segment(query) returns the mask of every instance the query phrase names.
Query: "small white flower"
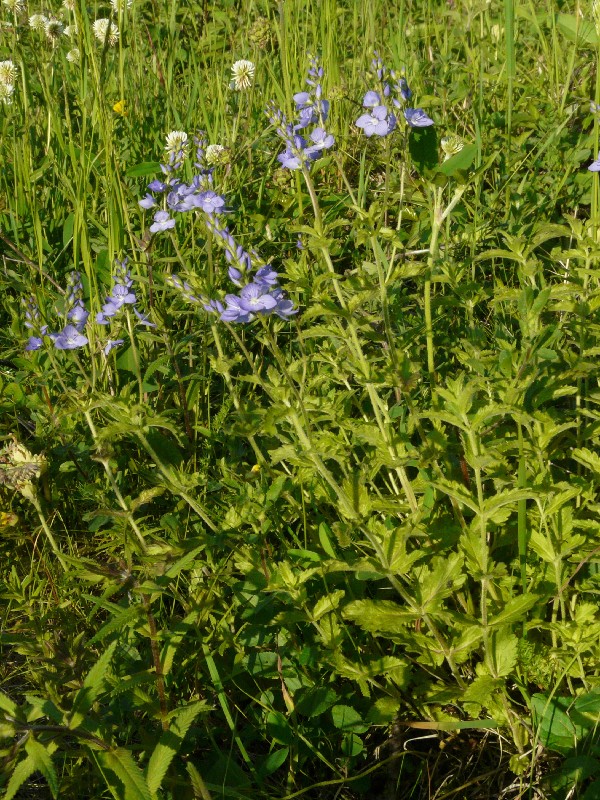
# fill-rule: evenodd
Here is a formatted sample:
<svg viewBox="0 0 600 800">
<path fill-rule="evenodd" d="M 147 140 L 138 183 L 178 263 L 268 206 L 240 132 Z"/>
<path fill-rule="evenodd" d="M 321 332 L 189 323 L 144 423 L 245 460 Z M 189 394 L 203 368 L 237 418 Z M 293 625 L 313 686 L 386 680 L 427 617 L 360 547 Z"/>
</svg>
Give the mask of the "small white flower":
<svg viewBox="0 0 600 800">
<path fill-rule="evenodd" d="M 108 43 L 111 47 L 117 44 L 120 34 L 117 26 L 107 18 L 98 18 L 93 24 L 93 32 L 95 37 L 103 44 L 108 37 Z"/>
<path fill-rule="evenodd" d="M 29 19 L 29 25 L 32 30 L 37 31 L 41 31 L 45 30 L 45 25 L 48 20 L 44 15 L 40 14 L 33 14 Z"/>
<path fill-rule="evenodd" d="M 0 61 L 0 83 L 5 84 L 9 84 L 14 85 L 16 78 L 16 67 L 12 60 Z"/>
<path fill-rule="evenodd" d="M 230 87 L 238 91 L 244 90 L 250 88 L 254 79 L 255 67 L 251 61 L 245 60 L 239 60 L 235 62 L 231 68 L 232 74 L 232 79 Z"/>
<path fill-rule="evenodd" d="M 75 0 L 63 0 L 62 4 L 65 9 L 70 12 L 74 12 L 75 10 Z"/>
<path fill-rule="evenodd" d="M 133 0 L 110 0 L 111 6 L 116 15 L 120 12 L 125 10 L 125 8 L 130 9 L 133 4 Z"/>
<path fill-rule="evenodd" d="M 187 147 L 188 139 L 187 133 L 180 131 L 171 131 L 166 137 L 166 151 L 176 153 Z"/>
<path fill-rule="evenodd" d="M 64 33 L 65 27 L 61 21 L 55 18 L 50 18 L 46 20 L 44 28 L 47 38 L 53 42 L 57 42 Z"/>
<path fill-rule="evenodd" d="M 78 32 L 77 26 L 75 22 L 68 26 L 64 29 L 64 35 L 68 37 L 72 38 L 76 36 Z"/>
<path fill-rule="evenodd" d="M 25 6 L 24 0 L 3 0 L 3 4 L 11 11 L 16 14 L 20 13 L 24 10 Z"/>
<path fill-rule="evenodd" d="M 6 105 L 12 104 L 13 100 L 12 96 L 14 92 L 14 85 L 5 83 L 0 83 L 0 100 Z"/>
<path fill-rule="evenodd" d="M 228 163 L 229 157 L 228 149 L 222 145 L 216 144 L 211 144 L 206 148 L 205 157 L 206 163 L 210 166 L 222 165 Z"/>
<path fill-rule="evenodd" d="M 80 52 L 78 48 L 73 48 L 67 52 L 65 58 L 71 63 L 75 64 L 79 63 L 80 59 Z"/>
</svg>

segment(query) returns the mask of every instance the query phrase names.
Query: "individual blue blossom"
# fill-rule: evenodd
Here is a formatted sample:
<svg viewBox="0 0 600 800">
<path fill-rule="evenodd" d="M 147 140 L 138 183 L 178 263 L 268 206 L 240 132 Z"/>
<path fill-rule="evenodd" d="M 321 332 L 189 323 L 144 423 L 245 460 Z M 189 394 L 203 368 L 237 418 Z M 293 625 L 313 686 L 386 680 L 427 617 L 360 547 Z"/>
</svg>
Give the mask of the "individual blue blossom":
<svg viewBox="0 0 600 800">
<path fill-rule="evenodd" d="M 599 151 L 597 159 L 591 163 L 588 167 L 588 170 L 594 172 L 600 172 L 600 153 Z"/>
<path fill-rule="evenodd" d="M 278 273 L 268 264 L 257 270 L 254 281 L 258 284 L 269 287 L 277 286 L 278 282 Z"/>
<path fill-rule="evenodd" d="M 433 125 L 434 121 L 420 108 L 413 109 L 411 108 L 404 109 L 404 115 L 407 122 L 410 127 L 427 127 Z"/>
<path fill-rule="evenodd" d="M 405 78 L 401 77 L 397 85 L 396 84 L 396 89 L 399 93 L 404 101 L 408 102 L 412 97 L 412 91 L 409 87 L 407 82 Z"/>
<path fill-rule="evenodd" d="M 382 137 L 387 135 L 393 131 L 396 125 L 396 119 L 394 115 L 390 113 L 386 106 L 381 105 L 373 108 L 370 114 L 364 114 L 356 120 L 355 125 L 363 130 L 367 138 L 376 135 Z"/>
<path fill-rule="evenodd" d="M 365 93 L 363 100 L 363 107 L 368 108 L 374 108 L 381 105 L 381 97 L 379 93 L 372 90 Z"/>
<path fill-rule="evenodd" d="M 25 347 L 25 351 L 34 351 L 40 349 L 43 345 L 43 341 L 42 337 L 30 336 Z"/>
<path fill-rule="evenodd" d="M 151 208 L 156 205 L 156 200 L 151 194 L 147 193 L 143 199 L 138 202 L 139 206 L 146 210 Z"/>
<path fill-rule="evenodd" d="M 89 312 L 85 308 L 82 301 L 77 301 L 67 313 L 67 317 L 77 330 L 82 331 L 86 324 L 89 316 Z"/>
<path fill-rule="evenodd" d="M 240 293 L 240 304 L 241 308 L 248 312 L 253 313 L 272 310 L 277 304 L 276 299 L 270 294 L 268 286 L 260 283 L 252 282 L 243 287 Z"/>
<path fill-rule="evenodd" d="M 207 301 L 203 303 L 203 309 L 209 313 L 218 313 L 219 315 L 223 313 L 225 308 L 219 300 L 213 299 Z"/>
<path fill-rule="evenodd" d="M 124 339 L 117 339 L 115 340 L 109 339 L 103 349 L 104 355 L 107 356 L 111 351 L 113 349 L 124 343 Z"/>
<path fill-rule="evenodd" d="M 133 305 L 133 311 L 138 320 L 140 324 L 153 328 L 157 327 L 156 324 L 151 321 L 146 313 L 141 312 Z"/>
<path fill-rule="evenodd" d="M 169 184 L 161 181 L 155 178 L 148 186 L 148 190 L 152 192 L 161 193 L 165 192 L 169 188 Z"/>
<path fill-rule="evenodd" d="M 167 211 L 162 210 L 155 213 L 153 223 L 150 227 L 150 232 L 154 233 L 171 229 L 175 226 L 175 220 L 170 217 Z"/>
<path fill-rule="evenodd" d="M 220 320 L 227 322 L 238 322 L 242 323 L 251 321 L 255 316 L 246 309 L 242 308 L 241 302 L 241 298 L 232 294 L 226 294 L 225 299 L 227 305 L 220 315 Z"/>
<path fill-rule="evenodd" d="M 73 325 L 68 324 L 59 334 L 53 336 L 55 348 L 61 350 L 68 350 L 77 349 L 87 344 L 89 340 Z"/>
<path fill-rule="evenodd" d="M 314 157 L 318 156 L 322 151 L 333 146 L 335 142 L 333 135 L 327 134 L 324 128 L 318 127 L 311 132 L 310 137 L 312 144 L 305 149 L 305 154 Z"/>
<path fill-rule="evenodd" d="M 225 199 L 210 189 L 197 195 L 196 196 L 196 208 L 200 208 L 207 214 L 217 214 L 222 213 L 225 209 Z"/>
</svg>

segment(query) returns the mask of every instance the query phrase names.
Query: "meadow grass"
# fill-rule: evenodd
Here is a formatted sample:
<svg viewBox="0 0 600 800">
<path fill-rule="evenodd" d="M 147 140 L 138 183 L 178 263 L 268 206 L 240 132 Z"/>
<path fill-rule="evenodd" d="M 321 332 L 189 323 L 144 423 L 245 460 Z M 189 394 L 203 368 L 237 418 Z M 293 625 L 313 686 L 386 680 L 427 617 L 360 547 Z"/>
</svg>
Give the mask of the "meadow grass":
<svg viewBox="0 0 600 800">
<path fill-rule="evenodd" d="M 0 549 L 0 785 L 5 797 L 176 800 L 191 798 L 571 799 L 600 798 L 599 509 L 600 200 L 598 195 L 600 9 L 598 4 L 416 0 L 323 0 L 67 3 L 2 0 L 0 62 L 0 315 Z"/>
</svg>

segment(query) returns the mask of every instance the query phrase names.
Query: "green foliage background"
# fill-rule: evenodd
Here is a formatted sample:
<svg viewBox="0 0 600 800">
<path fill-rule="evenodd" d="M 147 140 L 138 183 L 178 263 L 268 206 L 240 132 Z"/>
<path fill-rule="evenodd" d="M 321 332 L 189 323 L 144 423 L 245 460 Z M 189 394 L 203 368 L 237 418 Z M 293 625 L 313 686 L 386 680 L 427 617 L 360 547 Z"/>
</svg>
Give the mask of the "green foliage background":
<svg viewBox="0 0 600 800">
<path fill-rule="evenodd" d="M 451 2 L 135 2 L 112 17 L 122 32 L 115 48 L 95 41 L 91 23 L 111 7 L 79 2 L 52 12 L 75 29 L 54 43 L 28 26 L 26 16 L 48 8 L 2 6 L 0 57 L 18 65 L 13 104 L 0 106 L 0 285 L 0 434 L 45 466 L 36 480 L 9 478 L 3 450 L 1 495 L 0 784 L 5 797 L 173 798 L 412 798 L 466 796 L 596 799 L 600 790 L 598 593 L 600 273 L 598 177 L 585 169 L 598 151 L 598 29 L 591 4 Z M 229 149 L 229 162 L 215 169 L 215 189 L 226 196 L 235 239 L 272 264 L 300 313 L 289 322 L 262 317 L 247 325 L 227 325 L 185 301 L 166 279 L 176 272 L 207 297 L 231 290 L 224 253 L 199 217 L 181 217 L 174 232 L 149 236 L 150 216 L 137 205 L 149 180 L 159 175 L 166 133 L 198 130 Z M 158 327 L 142 328 L 128 311 L 121 319 L 122 348 L 104 357 L 102 329 L 90 325 L 88 349 L 26 353 L 23 298 L 33 295 L 49 321 L 65 314 L 65 276 L 77 269 L 94 316 L 110 290 L 113 259 L 129 256 L 139 299 Z M 277 170 L 281 146 L 263 111 L 271 98 L 292 118 L 294 93 L 303 90 L 309 52 L 320 54 L 336 147 L 304 174 Z M 356 126 L 373 51 L 405 77 L 436 128 L 367 140 Z M 255 82 L 246 93 L 229 88 L 231 63 L 244 57 L 256 65 Z M 440 141 L 455 135 L 465 146 L 445 161 Z M 450 743 L 456 734 L 463 754 L 453 760 Z M 80 49 L 79 65 L 65 59 L 72 46 Z"/>
</svg>

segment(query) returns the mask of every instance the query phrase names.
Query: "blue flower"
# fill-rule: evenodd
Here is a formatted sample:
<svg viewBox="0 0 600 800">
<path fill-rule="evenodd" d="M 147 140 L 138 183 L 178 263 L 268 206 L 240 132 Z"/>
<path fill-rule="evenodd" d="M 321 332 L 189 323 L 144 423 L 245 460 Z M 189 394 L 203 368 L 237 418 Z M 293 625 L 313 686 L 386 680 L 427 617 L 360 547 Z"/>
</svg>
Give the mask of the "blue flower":
<svg viewBox="0 0 600 800">
<path fill-rule="evenodd" d="M 406 121 L 410 127 L 427 127 L 433 125 L 434 121 L 420 108 L 414 109 L 408 108 L 404 110 L 404 114 Z"/>
<path fill-rule="evenodd" d="M 364 95 L 363 102 L 363 107 L 368 108 L 374 108 L 381 104 L 381 98 L 379 94 L 375 91 L 369 91 Z"/>
<path fill-rule="evenodd" d="M 175 220 L 170 218 L 168 212 L 162 210 L 155 213 L 154 218 L 154 223 L 150 227 L 150 231 L 154 233 L 171 229 L 175 226 Z"/>
<path fill-rule="evenodd" d="M 67 317 L 76 328 L 78 331 L 82 331 L 86 323 L 90 313 L 84 308 L 82 301 L 78 301 L 67 313 Z"/>
<path fill-rule="evenodd" d="M 25 347 L 25 351 L 34 351 L 39 349 L 43 346 L 43 341 L 41 337 L 31 336 L 28 341 Z"/>
<path fill-rule="evenodd" d="M 226 307 L 220 314 L 220 320 L 227 322 L 250 322 L 255 316 L 241 307 L 241 298 L 232 294 L 225 295 Z"/>
<path fill-rule="evenodd" d="M 55 336 L 54 341 L 55 348 L 61 350 L 68 350 L 77 349 L 87 344 L 89 339 L 81 334 L 75 326 L 71 325 L 66 325 L 62 332 Z"/>
<path fill-rule="evenodd" d="M 138 202 L 139 206 L 145 209 L 149 209 L 156 205 L 156 200 L 151 194 L 147 193 L 143 199 Z"/>
<path fill-rule="evenodd" d="M 107 343 L 103 349 L 104 355 L 107 356 L 110 352 L 113 349 L 124 343 L 124 339 L 119 339 L 113 340 L 109 339 Z"/>
<path fill-rule="evenodd" d="M 197 208 L 201 208 L 206 214 L 218 214 L 223 212 L 225 207 L 225 199 L 210 189 L 195 196 L 195 204 Z"/>
<path fill-rule="evenodd" d="M 268 287 L 263 284 L 253 282 L 244 286 L 240 293 L 240 308 L 251 313 L 262 311 L 268 311 L 274 309 L 277 304 L 276 299 L 268 292 Z"/>
<path fill-rule="evenodd" d="M 154 328 L 157 327 L 155 323 L 151 322 L 147 314 L 140 312 L 134 305 L 133 311 L 139 322 L 145 326 Z"/>
<path fill-rule="evenodd" d="M 588 170 L 594 172 L 600 172 L 600 154 L 599 152 L 597 159 L 594 161 L 588 166 Z"/>
<path fill-rule="evenodd" d="M 386 106 L 376 106 L 371 113 L 362 115 L 355 123 L 357 127 L 362 128 L 367 137 L 374 135 L 382 137 L 387 135 L 394 130 L 396 123 L 396 119 L 394 115 L 390 114 Z"/>
<path fill-rule="evenodd" d="M 319 156 L 320 152 L 333 146 L 335 142 L 333 135 L 327 134 L 323 128 L 319 127 L 314 129 L 310 135 L 313 144 L 305 149 L 305 154 L 315 158 Z"/>
</svg>

